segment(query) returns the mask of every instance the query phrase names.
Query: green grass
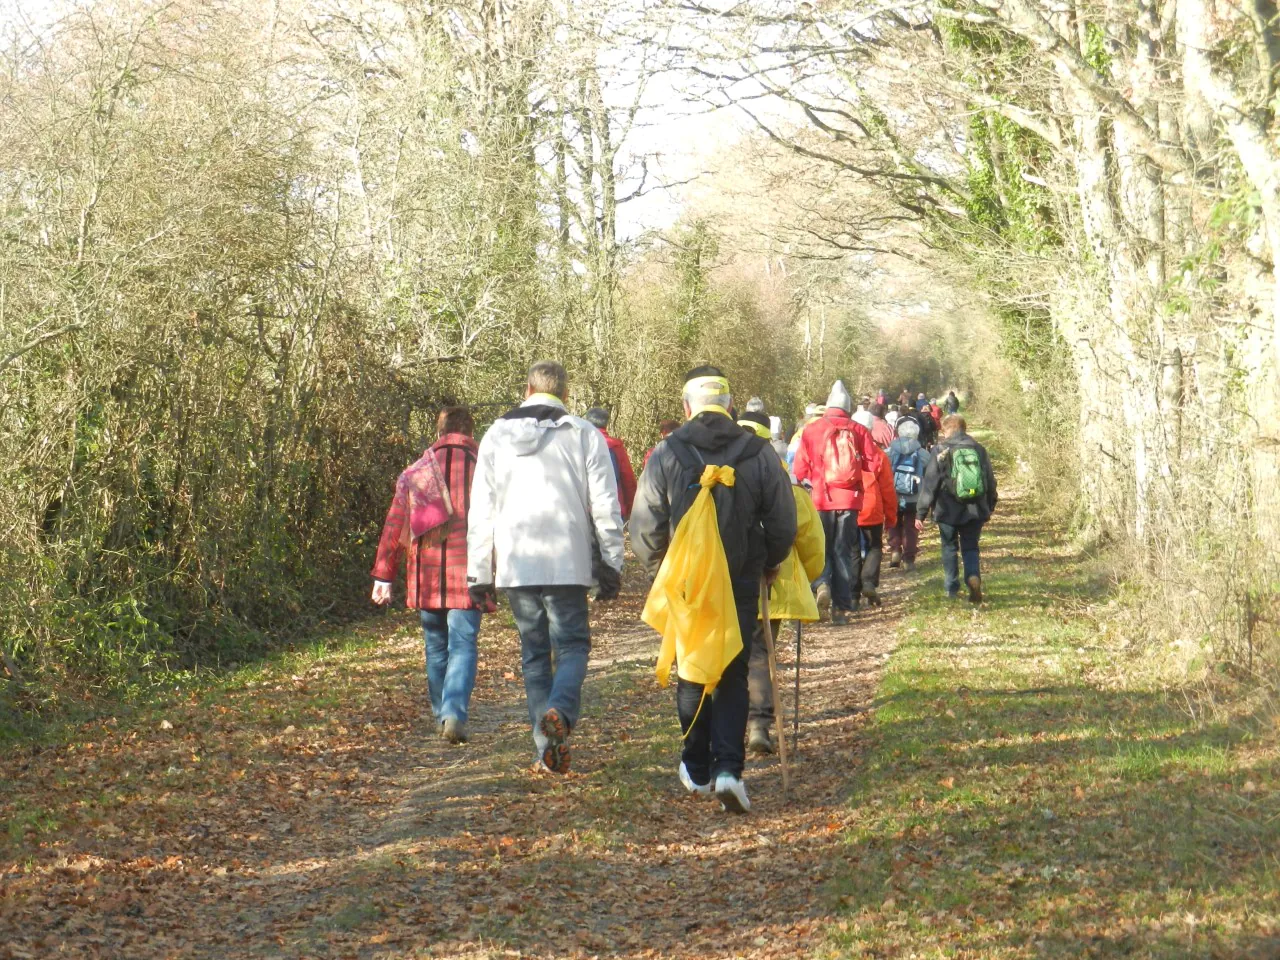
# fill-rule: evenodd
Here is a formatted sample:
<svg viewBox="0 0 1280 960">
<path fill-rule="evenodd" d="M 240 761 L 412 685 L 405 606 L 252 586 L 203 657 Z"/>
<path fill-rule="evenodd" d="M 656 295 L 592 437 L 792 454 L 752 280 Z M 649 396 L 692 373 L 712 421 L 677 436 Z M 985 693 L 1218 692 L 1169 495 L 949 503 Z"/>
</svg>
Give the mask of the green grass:
<svg viewBox="0 0 1280 960">
<path fill-rule="evenodd" d="M 829 942 L 837 957 L 1189 957 L 1280 956 L 1280 761 L 1273 739 L 1248 725 L 1193 719 L 1182 690 L 1135 678 L 1151 674 L 1097 627 L 1110 594 L 1105 580 L 1092 576 L 1089 558 L 1072 552 L 1046 525 L 1006 519 L 993 523 L 983 540 L 989 602 L 980 613 L 943 599 L 938 561 L 922 565 L 915 610 L 882 679 L 863 769 L 849 800 L 858 813 L 843 849 L 844 865 L 826 891 L 842 913 Z"/>
</svg>

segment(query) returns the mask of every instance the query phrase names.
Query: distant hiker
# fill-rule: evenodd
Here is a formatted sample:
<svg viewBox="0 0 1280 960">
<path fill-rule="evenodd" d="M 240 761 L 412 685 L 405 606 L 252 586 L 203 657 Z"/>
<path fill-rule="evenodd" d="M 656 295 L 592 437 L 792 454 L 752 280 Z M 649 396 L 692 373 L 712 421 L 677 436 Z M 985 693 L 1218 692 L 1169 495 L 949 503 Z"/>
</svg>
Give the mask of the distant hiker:
<svg viewBox="0 0 1280 960">
<path fill-rule="evenodd" d="M 886 391 L 882 388 L 877 392 L 874 403 L 883 406 L 887 406 L 888 402 Z"/>
<path fill-rule="evenodd" d="M 937 442 L 938 428 L 931 415 L 922 411 L 913 411 L 906 414 L 906 418 L 910 419 L 919 426 L 919 435 L 918 439 L 922 447 L 928 450 Z"/>
<path fill-rule="evenodd" d="M 807 427 L 794 461 L 794 474 L 799 481 L 810 485 L 814 504 L 822 519 L 827 555 L 826 571 L 816 586 L 818 606 L 824 611 L 830 609 L 832 623 L 840 625 L 848 623 L 848 615 L 857 609 L 861 593 L 862 559 L 859 544 L 858 514 L 863 504 L 863 472 L 879 453 L 868 431 L 850 418 L 852 400 L 843 382 L 838 380 L 832 387 L 824 416 Z"/>
<path fill-rule="evenodd" d="M 928 405 L 928 401 L 924 392 L 920 392 L 917 397 L 914 405 L 916 412 L 923 411 Z"/>
<path fill-rule="evenodd" d="M 397 576 L 402 556 L 407 553 L 407 607 L 419 610 L 424 634 L 425 658 L 431 710 L 443 738 L 453 743 L 466 742 L 469 707 L 477 670 L 477 639 L 482 613 L 496 609 L 488 598 L 476 605 L 467 590 L 467 544 L 470 489 L 477 459 L 473 417 L 466 407 L 446 407 L 437 420 L 438 441 L 402 475 L 382 530 L 373 572 L 373 602 L 382 605 L 390 602 L 392 583 Z M 447 492 L 449 508 L 433 518 L 429 503 L 415 503 L 414 474 L 424 466 L 437 470 Z M 420 534 L 413 536 L 415 507 Z"/>
<path fill-rule="evenodd" d="M 960 409 L 960 402 L 954 390 L 948 392 L 948 394 L 942 406 L 945 414 L 950 415 L 958 413 Z"/>
<path fill-rule="evenodd" d="M 888 542 L 891 553 L 890 568 L 897 568 L 901 562 L 909 573 L 913 571 L 918 553 L 918 532 L 916 527 L 917 505 L 929 456 L 919 442 L 920 426 L 914 419 L 907 418 L 900 420 L 897 438 L 888 450 L 898 502 L 898 514 L 897 523 L 888 527 Z"/>
<path fill-rule="evenodd" d="M 789 443 L 785 460 L 789 469 L 793 466 L 796 453 L 802 440 L 804 430 L 811 424 L 818 420 L 823 416 L 825 409 L 821 404 L 811 403 L 806 406 L 804 420 L 798 424 Z"/>
<path fill-rule="evenodd" d="M 767 415 L 765 402 L 760 397 L 752 397 L 746 405 L 744 413 L 765 415 L 766 425 L 768 432 L 766 436 L 771 446 L 785 464 L 787 456 L 788 445 L 783 436 L 781 418 Z"/>
<path fill-rule="evenodd" d="M 940 430 L 943 417 L 943 412 L 936 399 L 930 401 L 926 411 L 932 418 L 936 427 Z"/>
<path fill-rule="evenodd" d="M 776 639 L 784 621 L 815 622 L 820 618 L 810 583 L 821 575 L 825 562 L 825 544 L 821 521 L 808 492 L 797 482 L 792 487 L 797 519 L 797 533 L 793 547 L 771 589 L 769 601 L 772 635 Z M 747 751 L 755 753 L 773 753 L 776 749 L 772 733 L 775 722 L 773 690 L 763 623 L 758 621 L 753 635 L 749 665 L 749 713 Z M 763 413 L 750 412 L 739 417 L 739 425 L 761 437 Z"/>
<path fill-rule="evenodd" d="M 607 429 L 611 413 L 604 408 L 594 407 L 585 412 L 584 418 L 599 429 L 605 440 L 612 460 L 618 491 L 622 517 L 625 522 L 630 516 L 637 483 L 625 445 L 622 440 L 610 435 Z"/>
<path fill-rule="evenodd" d="M 659 421 L 660 440 L 666 438 L 676 429 L 681 425 L 678 421 L 667 419 Z M 646 452 L 642 465 L 642 469 L 647 467 L 656 445 Z"/>
<path fill-rule="evenodd" d="M 540 763 L 553 772 L 567 772 L 571 760 L 566 740 L 577 724 L 590 647 L 587 593 L 594 579 L 600 584 L 599 599 L 612 600 L 618 593 L 623 562 L 622 519 L 612 459 L 601 431 L 587 421 L 567 414 L 568 376 L 561 364 L 542 360 L 530 368 L 525 402 L 499 417 L 480 443 L 473 486 L 468 548 L 468 581 L 474 602 L 492 603 L 496 588 L 506 592 L 521 640 L 523 676 L 535 746 Z M 601 561 L 593 572 L 593 537 L 599 548 Z"/>
<path fill-rule="evenodd" d="M 883 450 L 887 450 L 894 439 L 893 427 L 884 419 L 887 412 L 885 405 L 877 402 L 870 407 L 869 411 L 871 423 L 869 430 L 875 443 Z"/>
<path fill-rule="evenodd" d="M 880 606 L 879 589 L 884 529 L 897 523 L 897 500 L 893 484 L 893 477 L 887 455 L 877 447 L 864 461 L 862 505 L 858 514 L 859 546 L 862 557 L 861 592 L 869 606 Z M 854 417 L 865 429 L 872 420 L 871 413 L 865 412 Z"/>
<path fill-rule="evenodd" d="M 897 403 L 899 407 L 910 407 L 912 404 L 911 396 L 908 388 L 904 387 L 898 398 Z"/>
<path fill-rule="evenodd" d="M 732 400 L 728 381 L 717 367 L 703 366 L 688 372 L 682 396 L 688 422 L 659 445 L 641 479 L 631 523 L 632 547 L 649 574 L 656 577 L 643 617 L 664 635 L 658 677 L 665 679 L 674 660 L 677 676 L 677 706 L 684 742 L 679 778 L 687 791 L 704 795 L 714 793 L 727 811 L 746 812 L 751 808 L 742 779 L 749 705 L 748 670 L 762 575 L 772 584 L 791 551 L 796 535 L 795 502 L 786 473 L 764 437 L 746 431 L 729 418 Z M 682 521 L 705 523 L 714 517 L 712 529 L 683 527 Z M 691 633 L 680 633 L 681 622 L 693 624 Z M 687 601 L 692 591 L 700 600 L 694 605 Z"/>
<path fill-rule="evenodd" d="M 942 439 L 928 462 L 917 507 L 916 529 L 921 531 L 931 509 L 940 531 L 946 592 L 951 599 L 958 596 L 960 588 L 958 553 L 963 557 L 964 578 L 972 604 L 981 603 L 983 596 L 980 566 L 979 540 L 982 527 L 990 517 L 998 501 L 996 482 L 987 450 L 967 435 L 965 419 L 957 414 L 943 419 Z"/>
</svg>

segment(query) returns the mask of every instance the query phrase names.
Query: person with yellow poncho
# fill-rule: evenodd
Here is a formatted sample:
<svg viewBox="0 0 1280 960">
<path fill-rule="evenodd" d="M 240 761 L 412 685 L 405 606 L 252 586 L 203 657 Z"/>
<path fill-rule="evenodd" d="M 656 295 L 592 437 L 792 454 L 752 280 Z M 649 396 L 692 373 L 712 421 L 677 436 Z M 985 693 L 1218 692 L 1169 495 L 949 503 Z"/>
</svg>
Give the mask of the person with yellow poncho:
<svg viewBox="0 0 1280 960">
<path fill-rule="evenodd" d="M 825 537 L 820 517 L 807 490 L 792 477 L 792 489 L 797 515 L 797 533 L 793 547 L 770 591 L 769 603 L 772 635 L 776 640 L 784 621 L 817 622 L 821 616 L 810 584 L 822 574 L 826 556 Z M 747 750 L 752 753 L 771 754 L 777 750 L 772 734 L 775 720 L 772 684 L 762 622 L 756 622 L 749 667 L 749 712 Z M 770 433 L 770 419 L 762 410 L 743 413 L 738 420 L 739 426 L 763 438 Z"/>
<path fill-rule="evenodd" d="M 785 471 L 766 440 L 744 432 L 730 416 L 732 400 L 728 381 L 718 368 L 703 365 L 687 374 L 683 395 L 686 423 L 657 445 L 640 479 L 631 519 L 632 547 L 654 582 L 642 618 L 663 636 L 657 675 L 665 684 L 675 663 L 677 708 L 684 740 L 679 776 L 684 789 L 699 795 L 715 794 L 724 809 L 745 814 L 751 806 L 742 782 L 748 709 L 748 669 L 762 577 L 772 583 L 792 548 L 796 532 L 795 503 Z"/>
</svg>

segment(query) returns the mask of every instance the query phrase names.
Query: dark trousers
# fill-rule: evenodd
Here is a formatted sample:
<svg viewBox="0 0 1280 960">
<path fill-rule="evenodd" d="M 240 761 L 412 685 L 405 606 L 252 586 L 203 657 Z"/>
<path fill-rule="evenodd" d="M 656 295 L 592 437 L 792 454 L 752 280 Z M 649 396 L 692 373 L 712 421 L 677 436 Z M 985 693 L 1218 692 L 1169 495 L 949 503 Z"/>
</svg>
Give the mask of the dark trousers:
<svg viewBox="0 0 1280 960">
<path fill-rule="evenodd" d="M 824 574 L 829 583 L 834 608 L 849 611 L 855 610 L 861 593 L 861 583 L 863 564 L 860 548 L 856 511 L 819 511 L 826 541 L 827 568 Z"/>
<path fill-rule="evenodd" d="M 860 549 L 862 556 L 862 574 L 861 579 L 863 592 L 878 590 L 883 547 L 883 524 L 879 525 L 859 527 Z"/>
<path fill-rule="evenodd" d="M 758 723 L 772 727 L 775 719 L 772 684 L 769 667 L 768 649 L 764 638 L 762 621 L 756 620 L 749 664 L 749 721 L 753 724 Z M 772 635 L 776 646 L 783 621 L 779 620 L 771 620 Z"/>
<path fill-rule="evenodd" d="M 892 527 L 888 528 L 887 534 L 888 544 L 891 551 L 899 552 L 904 560 L 910 563 L 914 563 L 918 554 L 918 532 L 915 527 L 917 515 L 916 505 L 914 503 L 899 507 L 898 523 Z"/>
<path fill-rule="evenodd" d="M 682 732 L 685 736 L 682 759 L 693 781 L 705 785 L 723 772 L 741 778 L 745 760 L 745 738 L 749 707 L 748 670 L 758 612 L 759 586 L 758 581 L 733 581 L 734 599 L 744 647 L 727 667 L 714 691 L 703 699 L 704 686 L 679 678 L 676 687 L 677 708 Z"/>
<path fill-rule="evenodd" d="M 966 581 L 971 577 L 980 575 L 980 564 L 979 541 L 982 523 L 976 521 L 957 526 L 939 523 L 944 580 L 947 593 L 954 596 L 960 592 L 959 560 L 962 556 L 964 577 Z"/>
</svg>

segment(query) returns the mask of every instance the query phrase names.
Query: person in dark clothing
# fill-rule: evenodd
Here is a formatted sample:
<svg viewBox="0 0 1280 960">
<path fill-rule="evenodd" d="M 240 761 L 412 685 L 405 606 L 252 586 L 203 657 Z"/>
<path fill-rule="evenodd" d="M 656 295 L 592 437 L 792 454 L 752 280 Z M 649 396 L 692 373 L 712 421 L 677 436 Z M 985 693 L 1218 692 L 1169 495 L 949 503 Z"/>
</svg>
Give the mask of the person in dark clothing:
<svg viewBox="0 0 1280 960">
<path fill-rule="evenodd" d="M 977 604 L 983 600 L 979 543 L 982 527 L 991 516 L 998 502 L 996 479 L 987 450 L 966 433 L 967 426 L 963 417 L 952 414 L 942 422 L 942 439 L 928 461 L 917 507 L 916 529 L 920 532 L 931 511 L 940 533 L 946 592 L 950 598 L 958 597 L 960 587 L 960 557 L 963 561 L 964 580 L 972 603 Z"/>
<path fill-rule="evenodd" d="M 947 395 L 942 406 L 945 414 L 950 415 L 958 413 L 960 409 L 960 402 L 953 389 Z"/>
<path fill-rule="evenodd" d="M 743 648 L 724 671 L 713 693 L 704 700 L 704 687 L 684 680 L 677 665 L 677 709 L 685 739 L 679 775 L 684 787 L 693 794 L 715 794 L 725 809 L 745 813 L 751 808 L 742 779 L 749 705 L 748 672 L 754 629 L 758 615 L 761 578 L 771 585 L 791 551 L 797 532 L 796 509 L 788 475 L 766 438 L 748 433 L 731 418 L 732 399 L 727 380 L 717 367 L 703 366 L 688 372 L 683 394 L 687 422 L 657 446 L 640 480 L 631 520 L 632 547 L 650 576 L 656 575 L 680 521 L 693 502 L 702 465 L 733 465 L 734 486 L 716 486 L 713 491 L 720 534 L 725 550 Z"/>
</svg>

